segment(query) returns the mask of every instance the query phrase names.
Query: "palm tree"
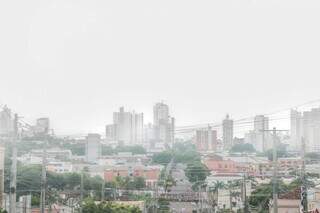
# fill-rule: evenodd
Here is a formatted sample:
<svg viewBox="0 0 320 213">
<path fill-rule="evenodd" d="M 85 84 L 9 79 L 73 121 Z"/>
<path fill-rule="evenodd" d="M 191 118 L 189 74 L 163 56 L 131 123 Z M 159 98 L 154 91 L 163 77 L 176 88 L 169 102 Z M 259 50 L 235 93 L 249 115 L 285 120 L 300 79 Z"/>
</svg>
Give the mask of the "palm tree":
<svg viewBox="0 0 320 213">
<path fill-rule="evenodd" d="M 212 193 L 212 206 L 215 208 L 216 207 L 218 203 L 217 204 L 219 193 L 219 189 L 224 189 L 225 187 L 225 186 L 224 182 L 220 181 L 216 181 L 214 184 L 214 186 L 209 188 L 209 193 Z"/>
</svg>

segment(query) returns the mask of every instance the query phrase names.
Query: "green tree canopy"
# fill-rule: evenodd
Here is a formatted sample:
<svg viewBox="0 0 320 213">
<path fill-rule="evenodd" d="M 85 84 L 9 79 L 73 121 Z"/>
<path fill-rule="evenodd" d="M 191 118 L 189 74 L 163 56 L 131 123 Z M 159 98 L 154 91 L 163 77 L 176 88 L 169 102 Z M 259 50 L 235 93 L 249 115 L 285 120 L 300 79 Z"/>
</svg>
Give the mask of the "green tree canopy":
<svg viewBox="0 0 320 213">
<path fill-rule="evenodd" d="M 256 151 L 253 146 L 252 144 L 246 143 L 242 144 L 238 143 L 240 144 L 236 144 L 231 148 L 230 152 L 235 153 L 252 153 Z"/>
</svg>

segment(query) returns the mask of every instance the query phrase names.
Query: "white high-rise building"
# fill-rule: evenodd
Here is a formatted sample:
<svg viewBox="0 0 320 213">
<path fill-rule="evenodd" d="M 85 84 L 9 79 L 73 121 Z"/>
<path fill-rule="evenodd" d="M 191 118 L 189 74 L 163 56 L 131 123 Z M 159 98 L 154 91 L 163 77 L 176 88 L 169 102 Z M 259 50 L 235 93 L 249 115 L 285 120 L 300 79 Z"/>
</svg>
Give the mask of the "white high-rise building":
<svg viewBox="0 0 320 213">
<path fill-rule="evenodd" d="M 125 112 L 123 107 L 121 107 L 119 111 L 120 112 L 114 112 L 113 117 L 113 119 L 114 123 L 112 128 L 114 128 L 115 140 L 127 145 L 132 144 L 139 144 L 143 143 L 144 139 L 144 118 L 143 113 L 129 112 Z M 110 133 L 111 130 L 109 124 L 107 129 Z"/>
<path fill-rule="evenodd" d="M 233 144 L 233 119 L 232 121 L 227 113 L 225 120 L 224 118 L 223 123 L 223 145 L 225 150 L 228 150 L 232 148 Z"/>
<path fill-rule="evenodd" d="M 210 126 L 206 129 L 201 129 L 196 131 L 195 142 L 197 150 L 202 151 L 217 151 L 218 144 L 217 137 L 217 132 L 216 130 L 212 130 Z"/>
<path fill-rule="evenodd" d="M 252 144 L 257 151 L 262 152 L 267 151 L 267 150 L 272 148 L 273 145 L 271 140 L 270 133 L 263 130 L 269 130 L 269 118 L 263 115 L 256 115 L 254 119 L 254 127 L 255 139 L 253 144 Z"/>
<path fill-rule="evenodd" d="M 291 110 L 290 115 L 290 145 L 293 149 L 298 150 L 301 148 L 301 140 L 303 131 L 302 124 L 303 126 L 302 118 L 302 114 L 296 110 Z"/>
<path fill-rule="evenodd" d="M 12 134 L 13 132 L 14 127 L 13 126 L 13 118 L 11 114 L 11 110 L 6 106 L 4 106 L 2 111 L 0 113 L 0 136 L 8 136 Z"/>
<path fill-rule="evenodd" d="M 167 105 L 163 103 L 156 103 L 153 108 L 154 118 L 154 131 L 156 140 L 157 140 L 166 144 L 170 147 L 174 142 L 175 121 L 174 117 L 170 117 L 169 109 L 168 105 Z"/>
<path fill-rule="evenodd" d="M 291 141 L 295 146 L 298 150 L 302 149 L 301 148 L 301 141 L 302 137 L 304 138 L 306 146 L 306 151 L 309 152 L 319 152 L 320 150 L 320 108 L 314 108 L 309 111 L 305 111 L 302 115 L 298 111 L 292 110 L 291 113 Z"/>
<path fill-rule="evenodd" d="M 86 161 L 90 163 L 96 163 L 100 157 L 101 155 L 101 136 L 98 134 L 88 134 L 88 135 L 86 138 Z"/>
</svg>

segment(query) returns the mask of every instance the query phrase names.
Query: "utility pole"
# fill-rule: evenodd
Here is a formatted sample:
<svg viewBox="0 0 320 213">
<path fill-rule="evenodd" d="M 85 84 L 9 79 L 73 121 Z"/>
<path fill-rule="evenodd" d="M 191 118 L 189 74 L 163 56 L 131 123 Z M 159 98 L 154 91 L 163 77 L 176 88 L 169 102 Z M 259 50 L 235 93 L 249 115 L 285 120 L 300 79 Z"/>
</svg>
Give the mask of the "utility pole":
<svg viewBox="0 0 320 213">
<path fill-rule="evenodd" d="M 277 177 L 278 173 L 277 156 L 277 148 L 278 148 L 276 132 L 276 128 L 274 126 L 273 131 L 273 205 L 274 213 L 278 213 L 278 182 Z"/>
<path fill-rule="evenodd" d="M 18 114 L 15 114 L 14 117 L 14 131 L 12 143 L 12 159 L 10 185 L 10 213 L 16 213 L 16 187 L 17 169 L 17 149 L 18 131 Z"/>
<path fill-rule="evenodd" d="M 47 147 L 47 136 L 45 136 L 44 146 L 43 150 L 42 163 L 41 183 L 41 187 L 40 204 L 40 211 L 41 213 L 45 213 L 46 195 L 46 183 L 47 185 L 46 176 L 46 167 L 47 161 L 46 157 L 47 153 L 46 149 Z"/>
<path fill-rule="evenodd" d="M 246 175 L 244 172 L 243 179 L 243 186 L 242 184 L 243 189 L 243 193 L 244 207 L 244 213 L 249 213 L 249 208 L 247 200 L 247 196 L 246 185 L 247 180 L 246 182 Z"/>
<path fill-rule="evenodd" d="M 274 213 L 278 213 L 278 167 L 277 152 L 278 148 L 277 137 L 277 132 L 286 132 L 289 130 L 277 130 L 275 127 L 271 130 L 262 130 L 260 131 L 267 132 L 272 132 L 273 140 L 273 176 L 272 180 L 273 186 L 273 211 Z"/>
<path fill-rule="evenodd" d="M 83 193 L 84 185 L 83 187 L 84 183 L 84 173 L 82 169 L 80 179 L 80 213 L 84 212 L 83 211 Z"/>
<path fill-rule="evenodd" d="M 102 203 L 105 199 L 105 179 L 103 178 L 102 182 L 101 195 L 101 201 Z"/>
<path fill-rule="evenodd" d="M 305 172 L 305 141 L 303 137 L 301 139 L 302 144 L 301 161 L 302 159 L 301 176 L 302 183 L 301 190 L 301 201 L 303 213 L 307 213 L 308 211 L 307 191 L 307 182 Z"/>
</svg>

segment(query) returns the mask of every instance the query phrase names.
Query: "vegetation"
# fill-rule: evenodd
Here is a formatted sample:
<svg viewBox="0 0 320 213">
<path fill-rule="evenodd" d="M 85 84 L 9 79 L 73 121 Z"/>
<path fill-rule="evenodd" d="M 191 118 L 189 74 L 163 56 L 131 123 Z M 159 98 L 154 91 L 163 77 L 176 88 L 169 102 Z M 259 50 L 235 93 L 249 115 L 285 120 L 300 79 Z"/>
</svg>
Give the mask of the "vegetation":
<svg viewBox="0 0 320 213">
<path fill-rule="evenodd" d="M 173 156 L 173 153 L 169 151 L 164 151 L 160 153 L 158 153 L 153 155 L 152 160 L 153 163 L 156 164 L 167 165 L 171 160 Z"/>
<path fill-rule="evenodd" d="M 251 153 L 256 152 L 256 151 L 253 146 L 254 145 L 250 144 L 246 143 L 242 144 L 238 143 L 240 144 L 236 144 L 231 148 L 230 152 L 235 153 Z"/>
<path fill-rule="evenodd" d="M 97 204 L 91 199 L 88 199 L 84 202 L 82 212 L 85 213 L 129 213 L 140 213 L 142 212 L 138 207 L 134 206 L 130 206 L 119 204 L 112 202 L 104 202 Z"/>
<path fill-rule="evenodd" d="M 269 200 L 272 198 L 272 183 L 267 183 L 269 184 L 263 184 L 257 187 L 252 193 L 249 199 L 249 203 L 252 207 L 257 209 L 259 213 L 260 212 L 262 213 L 266 212 L 269 212 L 268 209 Z M 302 181 L 298 178 L 287 185 L 280 181 L 278 185 L 279 193 L 280 194 L 285 194 L 291 192 L 293 192 L 301 187 Z M 313 187 L 315 183 L 308 181 L 307 182 L 307 186 L 309 187 Z"/>
<path fill-rule="evenodd" d="M 185 171 L 185 173 L 188 178 L 190 182 L 194 183 L 199 182 L 203 182 L 210 173 L 206 167 L 205 165 L 204 165 L 200 162 L 195 162 L 187 165 L 187 167 Z"/>
</svg>

